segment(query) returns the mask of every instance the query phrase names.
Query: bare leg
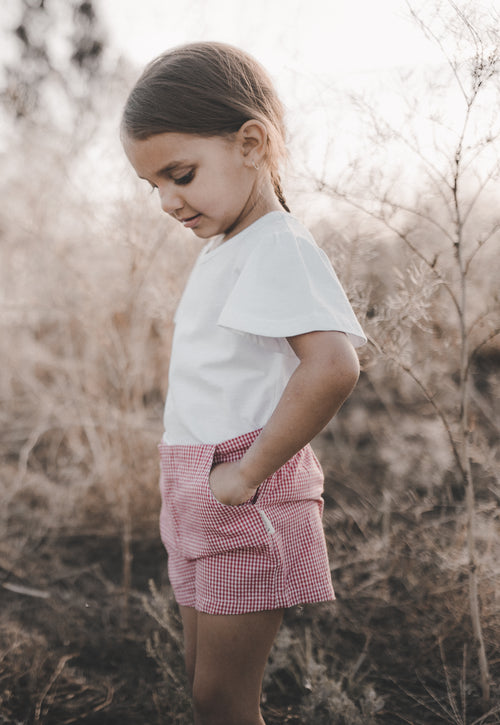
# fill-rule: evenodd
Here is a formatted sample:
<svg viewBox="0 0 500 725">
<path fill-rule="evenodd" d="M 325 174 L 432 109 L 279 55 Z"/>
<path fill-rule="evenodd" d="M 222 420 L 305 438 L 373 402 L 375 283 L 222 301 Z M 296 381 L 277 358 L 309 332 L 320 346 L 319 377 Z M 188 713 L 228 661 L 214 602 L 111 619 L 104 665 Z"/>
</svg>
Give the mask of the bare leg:
<svg viewBox="0 0 500 725">
<path fill-rule="evenodd" d="M 193 694 L 196 725 L 264 725 L 260 710 L 260 703 L 262 680 L 269 653 L 282 620 L 283 610 L 273 610 L 240 615 L 225 616 L 197 612 Z M 193 656 L 193 648 L 191 641 L 193 630 L 192 616 L 188 612 L 186 618 L 189 628 L 187 644 L 190 661 Z"/>
<path fill-rule="evenodd" d="M 180 606 L 179 608 L 183 624 L 184 637 L 185 659 L 186 672 L 191 690 L 192 690 L 194 678 L 196 658 L 197 621 L 197 612 L 193 607 Z"/>
</svg>

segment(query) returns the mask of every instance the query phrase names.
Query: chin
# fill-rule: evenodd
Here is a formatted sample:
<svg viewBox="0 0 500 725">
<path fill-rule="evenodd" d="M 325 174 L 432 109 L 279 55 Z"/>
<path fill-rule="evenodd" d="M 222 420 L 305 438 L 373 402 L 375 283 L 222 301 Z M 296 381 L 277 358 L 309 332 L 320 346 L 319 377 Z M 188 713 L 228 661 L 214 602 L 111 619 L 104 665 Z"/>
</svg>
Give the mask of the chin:
<svg viewBox="0 0 500 725">
<path fill-rule="evenodd" d="M 219 233 L 217 232 L 212 232 L 214 233 L 204 231 L 202 230 L 194 229 L 192 230 L 191 230 L 196 237 L 203 239 L 208 239 L 213 237 L 217 235 Z"/>
</svg>

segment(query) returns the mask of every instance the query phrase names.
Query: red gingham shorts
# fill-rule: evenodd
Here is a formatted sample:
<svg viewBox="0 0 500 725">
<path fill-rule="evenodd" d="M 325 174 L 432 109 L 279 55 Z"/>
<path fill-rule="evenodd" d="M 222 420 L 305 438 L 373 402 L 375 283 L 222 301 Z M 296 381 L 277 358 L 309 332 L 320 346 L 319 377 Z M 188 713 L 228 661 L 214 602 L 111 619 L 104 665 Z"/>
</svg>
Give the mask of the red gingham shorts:
<svg viewBox="0 0 500 725">
<path fill-rule="evenodd" d="M 169 576 L 178 604 L 212 614 L 238 614 L 293 606 L 300 603 L 334 600 L 330 571 L 321 519 L 323 508 L 323 472 L 309 444 L 302 449 L 274 474 L 264 481 L 253 499 L 239 506 L 221 504 L 213 495 L 209 485 L 209 474 L 215 464 L 239 460 L 261 431 L 255 431 L 216 445 L 170 445 L 160 442 L 161 470 L 160 486 L 162 501 L 160 520 L 161 538 L 167 550 Z"/>
</svg>

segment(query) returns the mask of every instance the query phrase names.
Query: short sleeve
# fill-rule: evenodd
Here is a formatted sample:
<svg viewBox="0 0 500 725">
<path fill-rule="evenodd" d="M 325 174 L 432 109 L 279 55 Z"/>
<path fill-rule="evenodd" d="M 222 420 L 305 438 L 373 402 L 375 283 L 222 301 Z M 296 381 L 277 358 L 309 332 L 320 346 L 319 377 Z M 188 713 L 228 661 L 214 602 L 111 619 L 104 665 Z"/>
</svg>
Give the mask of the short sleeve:
<svg viewBox="0 0 500 725">
<path fill-rule="evenodd" d="M 332 330 L 346 332 L 355 348 L 367 342 L 365 336 L 327 255 L 317 246 L 312 238 L 297 235 L 290 232 L 273 235 L 257 243 L 246 259 L 218 318 L 218 325 L 254 335 L 269 337 L 287 337 L 313 331 Z"/>
</svg>

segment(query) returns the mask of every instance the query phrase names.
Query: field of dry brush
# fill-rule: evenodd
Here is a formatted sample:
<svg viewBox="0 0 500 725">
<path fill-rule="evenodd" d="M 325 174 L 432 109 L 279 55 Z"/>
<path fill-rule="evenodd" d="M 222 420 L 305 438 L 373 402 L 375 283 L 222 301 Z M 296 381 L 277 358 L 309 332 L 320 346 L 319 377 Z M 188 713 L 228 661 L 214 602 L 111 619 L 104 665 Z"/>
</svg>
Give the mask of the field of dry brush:
<svg viewBox="0 0 500 725">
<path fill-rule="evenodd" d="M 0 211 L 1 259 L 0 492 L 0 723 L 135 725 L 192 722 L 183 671 L 181 631 L 166 572 L 166 556 L 159 541 L 156 443 L 160 438 L 173 310 L 199 245 L 162 217 L 144 196 L 96 206 L 64 177 L 64 159 L 33 135 L 15 151 L 21 168 L 30 168 L 31 183 L 12 166 L 2 181 L 4 203 Z M 492 684 L 489 706 L 483 706 L 469 605 L 466 495 L 441 418 L 404 369 L 409 354 L 419 366 L 432 361 L 426 374 L 437 387 L 447 411 L 456 407 L 457 336 L 441 291 L 430 287 L 402 248 L 349 218 L 343 220 L 351 235 L 338 234 L 324 221 L 314 231 L 332 259 L 373 341 L 362 353 L 363 370 L 359 385 L 340 413 L 314 443 L 326 473 L 325 524 L 338 602 L 288 611 L 264 681 L 264 713 L 270 725 L 489 724 L 500 723 L 499 515 L 498 444 L 500 346 L 493 340 L 474 358 L 472 396 L 476 440 L 472 461 L 475 482 L 479 595 L 482 625 Z M 396 319 L 400 337 L 390 342 L 404 347 L 403 366 L 380 350 L 387 347 L 389 317 Z M 497 284 L 494 255 L 487 273 L 477 280 L 472 294 L 480 295 Z"/>
<path fill-rule="evenodd" d="M 407 5 L 410 16 L 443 53 L 443 64 L 375 79 L 350 76 L 339 87 L 319 69 L 312 113 L 324 111 L 327 141 L 320 175 L 293 166 L 285 184 L 291 209 L 308 224 L 330 257 L 368 335 L 370 343 L 361 350 L 362 373 L 357 387 L 338 415 L 313 443 L 325 471 L 325 526 L 337 602 L 288 610 L 271 656 L 264 683 L 263 710 L 268 725 L 490 725 L 500 724 L 500 273 L 498 196 L 500 173 L 500 39 L 498 18 L 479 3 L 448 1 Z M 131 181 L 131 171 L 119 160 L 118 111 L 135 70 L 108 59 L 92 2 L 23 2 L 15 36 L 18 55 L 3 70 L 1 102 L 0 322 L 0 725 L 189 725 L 192 721 L 183 665 L 181 626 L 166 572 L 166 555 L 160 542 L 157 444 L 160 438 L 174 310 L 200 243 L 159 213 L 156 201 Z M 294 119 L 291 142 L 304 156 L 317 139 Z M 67 33 L 66 61 L 57 55 L 54 36 Z"/>
</svg>

